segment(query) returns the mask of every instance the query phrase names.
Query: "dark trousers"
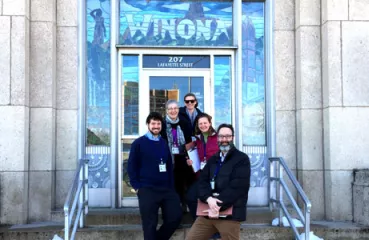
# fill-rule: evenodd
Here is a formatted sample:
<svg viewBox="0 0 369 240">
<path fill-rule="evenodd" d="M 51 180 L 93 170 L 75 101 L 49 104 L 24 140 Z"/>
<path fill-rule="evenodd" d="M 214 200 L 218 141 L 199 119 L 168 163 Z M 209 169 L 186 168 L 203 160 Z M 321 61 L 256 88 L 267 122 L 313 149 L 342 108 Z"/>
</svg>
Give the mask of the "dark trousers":
<svg viewBox="0 0 369 240">
<path fill-rule="evenodd" d="M 188 189 L 193 183 L 195 180 L 195 175 L 191 167 L 187 165 L 185 157 L 181 155 L 175 155 L 174 158 L 174 174 L 175 188 L 180 198 L 181 203 L 185 205 L 185 195 Z"/>
<path fill-rule="evenodd" d="M 178 196 L 173 189 L 149 188 L 140 188 L 138 194 L 139 206 L 144 234 L 144 240 L 169 240 L 172 235 L 178 227 L 181 221 L 182 213 Z M 158 219 L 158 211 L 161 207 L 162 213 L 163 223 L 157 231 Z"/>
<path fill-rule="evenodd" d="M 190 213 L 194 221 L 195 221 L 197 216 L 196 214 L 198 197 L 197 188 L 198 190 L 198 181 L 196 181 L 190 186 L 186 194 L 186 201 L 190 211 Z"/>
</svg>

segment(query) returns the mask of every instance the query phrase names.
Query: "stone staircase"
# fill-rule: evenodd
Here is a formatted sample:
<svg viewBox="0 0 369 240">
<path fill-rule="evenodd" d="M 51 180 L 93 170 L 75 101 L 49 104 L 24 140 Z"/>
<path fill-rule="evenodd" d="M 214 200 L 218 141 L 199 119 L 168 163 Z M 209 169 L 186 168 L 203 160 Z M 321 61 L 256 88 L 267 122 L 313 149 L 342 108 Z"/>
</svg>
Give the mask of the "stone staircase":
<svg viewBox="0 0 369 240">
<path fill-rule="evenodd" d="M 123 209 L 91 209 L 86 221 L 86 228 L 78 230 L 76 239 L 87 240 L 101 240 L 122 239 L 136 240 L 143 239 L 140 216 L 137 208 L 125 208 Z M 282 240 L 294 239 L 293 233 L 290 228 L 271 227 L 271 221 L 277 215 L 266 208 L 248 208 L 248 220 L 241 225 L 241 239 Z M 4 226 L 0 228 L 0 240 L 49 240 L 53 238 L 55 234 L 63 238 L 65 233 L 63 232 L 64 224 L 63 211 L 54 211 L 52 214 L 52 221 L 50 222 L 28 224 L 24 225 Z M 364 226 L 358 225 L 348 222 L 329 222 L 322 221 L 318 222 L 312 222 L 311 229 L 315 235 L 326 240 L 335 239 L 343 240 L 352 239 L 369 240 L 369 226 Z M 176 232 L 172 239 L 175 240 L 184 240 L 187 233 L 191 225 L 191 219 L 188 214 L 184 216 L 181 226 Z"/>
</svg>

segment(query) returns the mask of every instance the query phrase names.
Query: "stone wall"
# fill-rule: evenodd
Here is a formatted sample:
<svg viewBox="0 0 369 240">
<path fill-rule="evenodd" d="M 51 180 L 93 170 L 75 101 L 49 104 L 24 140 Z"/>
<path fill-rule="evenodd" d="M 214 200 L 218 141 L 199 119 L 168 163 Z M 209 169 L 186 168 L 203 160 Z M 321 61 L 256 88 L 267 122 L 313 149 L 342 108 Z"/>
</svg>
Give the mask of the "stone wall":
<svg viewBox="0 0 369 240">
<path fill-rule="evenodd" d="M 51 210 L 57 206 L 61 206 L 65 199 L 66 191 L 71 182 L 73 171 L 76 167 L 77 145 L 77 1 L 67 0 L 0 0 L 0 43 L 2 47 L 0 54 L 0 70 L 1 74 L 0 97 L 0 203 L 0 223 L 5 224 L 23 223 L 50 219 Z"/>
<path fill-rule="evenodd" d="M 369 72 L 369 17 L 366 13 L 369 9 L 369 2 L 365 0 L 284 0 L 275 2 L 275 20 L 274 33 L 276 97 L 277 137 L 277 155 L 285 157 L 291 169 L 296 169 L 297 177 L 311 200 L 313 205 L 312 214 L 312 219 L 347 220 L 352 220 L 352 185 L 354 168 L 368 168 L 368 163 L 364 160 L 368 153 L 369 136 L 365 132 L 368 127 L 369 119 Z"/>
<path fill-rule="evenodd" d="M 0 222 L 4 224 L 9 223 L 21 223 L 27 221 L 28 209 L 29 161 L 29 153 L 30 143 L 29 139 L 30 125 L 30 80 L 29 76 L 30 68 L 30 5 L 28 1 L 22 0 L 1 0 L 0 5 L 1 14 L 0 17 L 0 44 L 1 48 L 0 55 L 0 71 L 1 75 L 0 94 L 0 189 Z"/>
<path fill-rule="evenodd" d="M 323 47 L 322 54 L 323 68 L 324 144 L 325 188 L 326 219 L 335 220 L 352 220 L 352 194 L 353 168 L 368 168 L 369 164 L 366 159 L 368 154 L 369 136 L 366 132 L 369 126 L 369 50 L 369 17 L 366 13 L 369 9 L 369 2 L 364 0 L 324 0 L 322 8 L 322 39 Z"/>
</svg>

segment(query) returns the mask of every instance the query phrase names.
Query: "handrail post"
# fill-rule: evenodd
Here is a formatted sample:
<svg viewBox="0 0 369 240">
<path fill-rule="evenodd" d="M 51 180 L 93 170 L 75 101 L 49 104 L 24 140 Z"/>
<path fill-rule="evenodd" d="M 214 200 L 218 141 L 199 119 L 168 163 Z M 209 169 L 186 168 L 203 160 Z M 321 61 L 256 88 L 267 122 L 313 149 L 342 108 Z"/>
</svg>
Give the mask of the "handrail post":
<svg viewBox="0 0 369 240">
<path fill-rule="evenodd" d="M 273 181 L 269 180 L 269 199 L 276 198 L 276 191 L 274 187 L 272 187 L 276 184 L 275 181 Z M 269 178 L 276 177 L 275 170 L 275 162 L 269 159 Z M 271 201 L 269 201 L 269 205 L 270 211 L 272 211 L 274 210 L 276 205 L 275 202 Z"/>
<path fill-rule="evenodd" d="M 82 189 L 79 194 L 79 207 L 76 209 L 83 209 L 84 207 L 84 163 L 81 169 L 80 167 L 79 176 L 79 180 L 82 184 Z M 83 228 L 84 224 L 84 214 L 81 214 L 79 221 L 79 227 L 82 228 Z M 81 163 L 82 165 L 82 160 Z M 76 221 L 78 220 L 77 218 Z"/>
<path fill-rule="evenodd" d="M 85 202 L 84 200 L 85 205 L 84 214 L 87 215 L 88 213 L 88 204 L 89 194 L 88 177 L 88 171 L 89 165 L 88 167 L 89 161 L 88 159 L 85 159 L 84 166 L 84 175 L 85 181 L 84 194 L 85 200 L 84 198 Z"/>
<path fill-rule="evenodd" d="M 69 211 L 68 211 L 63 214 L 65 214 L 64 229 L 64 240 L 69 240 Z"/>
<path fill-rule="evenodd" d="M 310 234 L 310 206 L 306 205 L 305 206 L 305 240 L 309 240 Z"/>
<path fill-rule="evenodd" d="M 277 198 L 279 202 L 279 226 L 281 227 L 283 226 L 282 221 L 283 215 L 283 211 L 281 205 L 283 201 L 282 188 L 281 180 L 283 176 L 281 164 L 278 160 L 278 162 L 276 162 L 276 168 L 278 181 L 277 182 L 277 186 L 276 186 L 278 194 L 277 193 Z"/>
</svg>

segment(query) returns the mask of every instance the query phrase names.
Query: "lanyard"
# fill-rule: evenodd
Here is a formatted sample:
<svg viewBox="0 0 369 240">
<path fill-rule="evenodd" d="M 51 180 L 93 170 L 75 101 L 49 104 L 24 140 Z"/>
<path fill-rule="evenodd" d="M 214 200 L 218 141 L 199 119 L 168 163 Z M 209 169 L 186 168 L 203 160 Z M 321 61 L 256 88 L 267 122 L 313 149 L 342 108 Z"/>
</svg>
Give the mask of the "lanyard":
<svg viewBox="0 0 369 240">
<path fill-rule="evenodd" d="M 171 131 L 172 133 L 173 138 L 173 142 L 175 146 L 178 146 L 177 130 L 177 129 L 172 127 Z"/>
<path fill-rule="evenodd" d="M 221 160 L 225 157 L 221 157 L 221 158 L 218 163 L 217 166 L 216 171 L 215 169 L 214 175 L 212 179 L 214 181 L 218 174 L 221 167 L 222 167 L 224 160 L 223 161 Z"/>
<path fill-rule="evenodd" d="M 206 155 L 207 157 L 206 150 L 206 145 L 205 140 L 203 134 L 201 134 L 201 140 L 203 144 L 204 152 L 204 159 L 206 162 Z"/>
<path fill-rule="evenodd" d="M 159 156 L 160 160 L 161 163 L 165 163 L 165 161 L 163 161 L 165 154 L 165 146 L 166 144 L 164 140 L 160 139 L 160 142 L 162 150 L 161 152 L 161 156 Z"/>
</svg>

